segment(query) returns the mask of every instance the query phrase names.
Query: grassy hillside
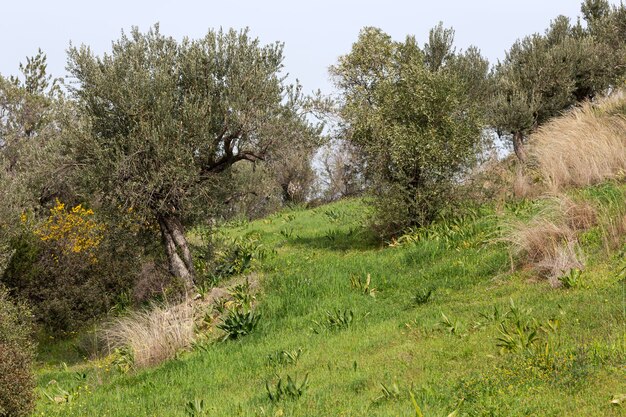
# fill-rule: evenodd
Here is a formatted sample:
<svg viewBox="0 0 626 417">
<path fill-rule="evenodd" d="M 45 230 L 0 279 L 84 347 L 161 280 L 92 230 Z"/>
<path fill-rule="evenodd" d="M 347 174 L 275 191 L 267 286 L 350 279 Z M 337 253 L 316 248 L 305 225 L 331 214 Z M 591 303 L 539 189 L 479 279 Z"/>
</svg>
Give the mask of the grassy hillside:
<svg viewBox="0 0 626 417">
<path fill-rule="evenodd" d="M 515 219 L 527 219 L 543 209 L 545 201 L 493 204 L 473 211 L 462 218 L 449 219 L 385 246 L 374 240 L 363 225 L 368 210 L 361 200 L 350 200 L 310 210 L 285 211 L 263 220 L 231 226 L 224 231 L 234 237 L 256 232 L 268 255 L 253 267 L 252 278 L 260 282 L 256 299 L 261 318 L 255 332 L 236 341 L 203 343 L 154 369 L 122 373 L 123 365 L 110 358 L 86 361 L 73 348 L 74 341 L 46 345 L 39 377 L 40 397 L 36 416 L 416 416 L 411 393 L 424 416 L 446 416 L 458 409 L 458 415 L 529 416 L 619 416 L 626 405 L 611 404 L 612 397 L 626 394 L 624 373 L 625 345 L 624 281 L 618 276 L 624 261 L 622 252 L 606 249 L 602 220 L 578 236 L 587 263 L 584 272 L 571 280 L 572 288 L 553 288 L 547 280 L 538 278 L 536 271 L 511 258 L 508 246 L 499 240 L 499 225 Z M 599 212 L 616 209 L 608 203 L 626 192 L 625 186 L 608 183 L 573 193 L 572 197 L 590 202 Z M 280 378 L 283 386 L 290 377 L 298 387 L 307 375 L 309 383 L 300 395 L 271 402 L 265 384 L 275 393 Z"/>
</svg>

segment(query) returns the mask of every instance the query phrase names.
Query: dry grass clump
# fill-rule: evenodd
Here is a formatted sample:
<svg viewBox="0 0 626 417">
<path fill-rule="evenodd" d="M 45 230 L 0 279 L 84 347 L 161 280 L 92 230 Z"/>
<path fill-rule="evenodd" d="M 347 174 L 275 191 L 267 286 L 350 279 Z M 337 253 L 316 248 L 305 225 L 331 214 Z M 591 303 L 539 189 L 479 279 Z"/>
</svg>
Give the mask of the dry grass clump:
<svg viewBox="0 0 626 417">
<path fill-rule="evenodd" d="M 577 232 L 591 227 L 597 223 L 597 212 L 588 202 L 578 202 L 565 195 L 553 195 L 545 198 L 542 203 L 543 207 L 539 213 L 528 221 L 515 220 L 509 221 L 502 225 L 502 236 L 500 240 L 507 242 L 511 248 L 512 256 L 535 270 L 539 275 L 548 279 L 552 286 L 557 287 L 561 285 L 558 278 L 573 269 L 584 269 L 584 262 L 577 238 Z"/>
<path fill-rule="evenodd" d="M 531 136 L 530 155 L 537 164 L 539 172 L 549 189 L 554 191 L 570 186 L 579 187 L 591 185 L 609 179 L 621 177 L 626 174 L 626 115 L 622 111 L 626 106 L 626 97 L 621 93 L 596 104 L 587 103 L 548 123 Z"/>
<path fill-rule="evenodd" d="M 503 232 L 501 240 L 506 242 L 510 245 L 512 256 L 535 270 L 541 276 L 547 278 L 553 287 L 559 286 L 558 278 L 571 269 L 583 269 L 583 263 L 580 257 L 580 252 L 575 230 L 562 221 L 537 216 L 527 222 L 516 220 L 508 222 L 503 225 Z"/>
<path fill-rule="evenodd" d="M 598 214 L 595 208 L 589 202 L 583 201 L 576 201 L 564 194 L 550 195 L 543 200 L 547 203 L 543 211 L 552 213 L 552 216 L 557 217 L 575 231 L 586 230 L 597 224 L 598 220 Z"/>
<path fill-rule="evenodd" d="M 194 326 L 195 320 L 194 307 L 191 302 L 184 302 L 177 305 L 167 305 L 155 306 L 148 310 L 132 312 L 127 316 L 119 318 L 113 322 L 103 330 L 103 336 L 111 352 L 116 348 L 127 348 L 131 350 L 133 355 L 134 367 L 141 368 L 155 365 L 172 358 L 180 351 L 189 347 L 195 338 Z"/>
</svg>

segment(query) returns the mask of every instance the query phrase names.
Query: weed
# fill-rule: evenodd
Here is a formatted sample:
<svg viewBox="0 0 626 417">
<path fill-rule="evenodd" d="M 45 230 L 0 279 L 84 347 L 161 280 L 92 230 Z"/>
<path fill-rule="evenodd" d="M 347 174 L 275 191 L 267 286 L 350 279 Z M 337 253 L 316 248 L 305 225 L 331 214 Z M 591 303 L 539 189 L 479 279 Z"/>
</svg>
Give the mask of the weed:
<svg viewBox="0 0 626 417">
<path fill-rule="evenodd" d="M 325 238 L 331 242 L 335 242 L 340 233 L 337 229 L 330 229 L 326 232 L 325 237 Z"/>
<path fill-rule="evenodd" d="M 342 310 L 336 309 L 332 311 L 327 311 L 325 317 L 321 322 L 313 321 L 314 325 L 313 329 L 312 329 L 314 333 L 319 333 L 324 329 L 332 331 L 346 329 L 350 327 L 353 323 L 354 319 L 354 314 L 352 310 L 348 309 Z"/>
<path fill-rule="evenodd" d="M 401 393 L 398 386 L 395 382 L 391 386 L 387 386 L 380 382 L 381 390 L 381 395 L 374 400 L 375 404 L 384 401 L 395 401 L 400 399 Z"/>
<path fill-rule="evenodd" d="M 580 278 L 582 274 L 582 270 L 574 268 L 569 271 L 568 273 L 563 275 L 558 278 L 558 280 L 562 285 L 566 289 L 573 288 L 580 285 Z"/>
<path fill-rule="evenodd" d="M 132 349 L 126 346 L 122 346 L 122 347 L 114 349 L 112 356 L 112 360 L 111 365 L 115 367 L 119 372 L 125 374 L 134 369 L 134 357 Z"/>
<path fill-rule="evenodd" d="M 229 292 L 233 298 L 236 304 L 243 306 L 251 306 L 255 299 L 251 292 L 250 284 L 248 278 L 244 283 L 243 283 L 232 286 L 234 287 L 229 288 Z"/>
<path fill-rule="evenodd" d="M 423 413 L 422 413 L 421 409 L 418 404 L 414 394 L 412 391 L 409 391 L 411 400 L 415 413 L 415 417 L 424 417 Z"/>
<path fill-rule="evenodd" d="M 451 335 L 460 337 L 464 335 L 461 332 L 461 323 L 456 320 L 452 320 L 442 312 L 441 314 L 442 318 L 440 325 Z"/>
<path fill-rule="evenodd" d="M 280 376 L 273 389 L 268 381 L 266 381 L 266 390 L 269 400 L 274 403 L 287 399 L 294 400 L 300 398 L 304 393 L 308 387 L 308 378 L 309 374 L 307 373 L 301 383 L 299 383 L 289 375 L 287 375 L 286 383 L 283 383 L 283 380 Z"/>
<path fill-rule="evenodd" d="M 204 400 L 198 399 L 194 399 L 193 401 L 189 401 L 185 406 L 185 412 L 188 417 L 200 417 L 208 415 L 208 411 L 205 409 Z"/>
<path fill-rule="evenodd" d="M 226 316 L 221 323 L 216 326 L 225 332 L 221 339 L 222 341 L 238 339 L 239 338 L 247 335 L 253 332 L 257 326 L 261 315 L 252 310 L 241 308 L 239 306 L 229 310 Z"/>
<path fill-rule="evenodd" d="M 412 297 L 412 300 L 413 304 L 418 305 L 422 305 L 427 303 L 430 299 L 432 295 L 433 291 L 432 289 L 427 289 L 421 288 L 417 290 L 416 291 Z"/>
<path fill-rule="evenodd" d="M 345 213 L 339 211 L 334 209 L 328 209 L 324 211 L 324 215 L 328 218 L 331 223 L 335 223 L 339 222 L 345 217 Z"/>
<path fill-rule="evenodd" d="M 371 286 L 371 277 L 368 273 L 365 280 L 363 280 L 359 277 L 353 275 L 350 278 L 351 287 L 364 295 L 368 295 L 374 298 L 377 290 Z"/>
<path fill-rule="evenodd" d="M 295 365 L 298 361 L 303 353 L 303 348 L 299 348 L 295 350 L 284 350 L 278 351 L 268 355 L 267 360 L 268 364 L 272 366 L 281 365 Z"/>
<path fill-rule="evenodd" d="M 294 229 L 292 228 L 284 228 L 286 229 L 281 229 L 279 233 L 286 239 L 290 239 L 293 235 Z"/>
</svg>

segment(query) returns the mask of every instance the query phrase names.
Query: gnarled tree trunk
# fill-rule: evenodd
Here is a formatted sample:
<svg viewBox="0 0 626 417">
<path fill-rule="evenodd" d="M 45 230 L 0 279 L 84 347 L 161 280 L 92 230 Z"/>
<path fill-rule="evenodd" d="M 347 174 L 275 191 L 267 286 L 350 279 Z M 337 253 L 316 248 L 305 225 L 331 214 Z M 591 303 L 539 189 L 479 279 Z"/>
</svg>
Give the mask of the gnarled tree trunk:
<svg viewBox="0 0 626 417">
<path fill-rule="evenodd" d="M 524 137 L 523 133 L 518 131 L 513 133 L 513 148 L 516 155 L 518 159 L 521 163 L 525 163 L 527 159 L 526 151 L 524 145 Z"/>
<path fill-rule="evenodd" d="M 184 234 L 184 230 L 181 222 L 175 215 L 158 215 L 157 218 L 160 228 L 163 242 L 168 260 L 169 268 L 171 274 L 184 280 L 187 287 L 192 288 L 194 284 L 195 274 L 191 252 Z"/>
</svg>

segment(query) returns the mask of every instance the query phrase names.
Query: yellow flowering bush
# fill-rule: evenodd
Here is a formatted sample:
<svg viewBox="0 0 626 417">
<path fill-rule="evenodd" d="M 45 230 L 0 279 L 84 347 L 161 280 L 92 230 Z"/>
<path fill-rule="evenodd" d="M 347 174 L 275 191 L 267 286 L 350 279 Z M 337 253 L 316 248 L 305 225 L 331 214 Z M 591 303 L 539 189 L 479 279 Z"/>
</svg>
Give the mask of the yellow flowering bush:
<svg viewBox="0 0 626 417">
<path fill-rule="evenodd" d="M 92 261 L 96 260 L 94 253 L 102 241 L 105 230 L 105 226 L 94 219 L 94 211 L 90 209 L 86 209 L 80 204 L 68 210 L 65 204 L 57 199 L 54 207 L 50 209 L 50 214 L 46 222 L 37 229 L 36 233 L 42 241 L 53 243 L 58 247 L 63 255 L 67 255 L 73 253 L 86 253 L 91 257 Z"/>
</svg>

